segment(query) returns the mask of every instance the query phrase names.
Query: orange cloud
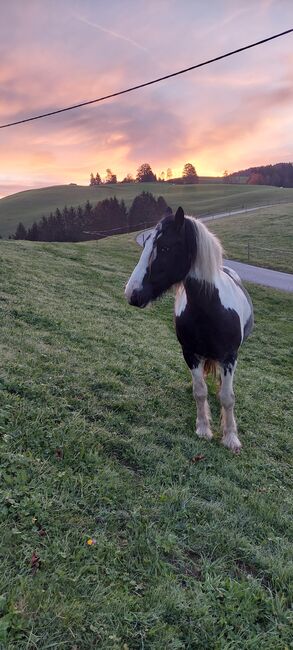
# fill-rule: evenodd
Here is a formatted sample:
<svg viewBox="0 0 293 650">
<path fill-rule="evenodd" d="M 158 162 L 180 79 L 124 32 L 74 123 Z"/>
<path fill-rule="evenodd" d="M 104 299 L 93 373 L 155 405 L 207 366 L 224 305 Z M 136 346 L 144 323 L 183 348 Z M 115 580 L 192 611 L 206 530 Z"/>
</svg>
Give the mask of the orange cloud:
<svg viewBox="0 0 293 650">
<path fill-rule="evenodd" d="M 265 47 L 201 70 L 111 101 L 0 132 L 0 192 L 10 184 L 23 186 L 69 182 L 87 183 L 90 171 L 103 173 L 110 166 L 120 179 L 128 172 L 134 173 L 141 162 L 149 162 L 157 173 L 171 166 L 174 174 L 181 173 L 184 163 L 190 160 L 201 174 L 222 172 L 226 167 L 232 171 L 259 162 L 275 162 L 288 156 L 293 144 L 292 75 L 292 41 L 287 37 Z M 187 3 L 184 12 L 175 2 L 145 3 L 144 10 L 126 11 L 131 1 L 106 3 L 97 12 L 97 4 L 92 0 L 85 4 L 76 0 L 74 9 L 83 19 L 75 20 L 70 0 L 64 0 L 57 13 L 53 0 L 49 3 L 30 2 L 24 13 L 18 3 L 3 3 L 0 30 L 2 54 L 0 62 L 0 123 L 7 122 L 100 96 L 152 78 L 246 42 L 248 32 L 251 40 L 284 28 L 290 17 L 290 3 L 284 2 L 280 13 L 274 1 L 263 0 L 254 8 L 253 23 L 249 3 L 239 7 L 231 0 L 222 5 L 215 3 Z M 8 34 L 5 24 L 12 26 Z"/>
</svg>

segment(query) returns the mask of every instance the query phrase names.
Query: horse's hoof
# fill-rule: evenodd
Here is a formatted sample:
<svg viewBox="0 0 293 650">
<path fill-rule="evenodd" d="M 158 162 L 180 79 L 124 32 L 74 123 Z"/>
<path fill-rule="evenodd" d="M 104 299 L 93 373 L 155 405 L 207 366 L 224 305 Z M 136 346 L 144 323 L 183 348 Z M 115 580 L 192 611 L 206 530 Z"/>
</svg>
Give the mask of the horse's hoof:
<svg viewBox="0 0 293 650">
<path fill-rule="evenodd" d="M 235 433 L 231 433 L 224 435 L 222 439 L 222 444 L 231 451 L 236 454 L 239 454 L 242 448 L 241 442 Z"/>
<path fill-rule="evenodd" d="M 203 438 L 207 440 L 211 440 L 213 437 L 213 435 L 211 429 L 206 425 L 201 425 L 196 427 L 196 435 L 201 438 Z"/>
</svg>

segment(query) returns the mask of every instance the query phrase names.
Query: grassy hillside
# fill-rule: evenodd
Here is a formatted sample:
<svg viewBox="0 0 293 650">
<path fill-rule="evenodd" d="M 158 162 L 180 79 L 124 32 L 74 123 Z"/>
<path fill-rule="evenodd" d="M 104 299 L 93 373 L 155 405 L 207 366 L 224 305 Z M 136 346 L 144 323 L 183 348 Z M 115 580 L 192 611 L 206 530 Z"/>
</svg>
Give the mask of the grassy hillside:
<svg viewBox="0 0 293 650">
<path fill-rule="evenodd" d="M 116 237 L 96 243 L 72 245 L 45 245 L 26 242 L 1 242 L 1 350 L 0 433 L 1 502 L 0 645 L 2 650 L 46 649 L 111 650 L 214 649 L 285 650 L 292 642 L 290 623 L 292 596 L 292 413 L 290 409 L 290 366 L 292 296 L 250 286 L 256 310 L 256 331 L 241 352 L 236 380 L 237 416 L 244 452 L 237 458 L 219 443 L 219 414 L 215 385 L 210 384 L 215 441 L 209 444 L 195 437 L 195 412 L 189 375 L 173 332 L 171 296 L 143 312 L 130 308 L 124 301 L 123 286 L 140 252 L 131 237 Z"/>
<path fill-rule="evenodd" d="M 208 222 L 209 229 L 219 236 L 229 258 L 286 272 L 293 272 L 293 202 L 253 212 Z"/>
<path fill-rule="evenodd" d="M 123 198 L 128 207 L 136 195 L 143 191 L 150 191 L 156 196 L 162 195 L 174 210 L 181 204 L 187 212 L 194 215 L 209 212 L 219 212 L 247 206 L 262 205 L 288 200 L 293 202 L 293 189 L 283 189 L 266 186 L 259 186 L 207 184 L 201 184 L 194 186 L 171 185 L 166 183 L 146 184 L 128 184 L 91 187 L 70 185 L 49 187 L 19 193 L 0 199 L 0 234 L 6 238 L 15 232 L 15 229 L 20 220 L 26 226 L 55 210 L 57 207 L 61 208 L 65 205 L 72 206 L 83 204 L 88 200 L 95 203 L 107 197 L 116 195 L 119 200 Z"/>
</svg>

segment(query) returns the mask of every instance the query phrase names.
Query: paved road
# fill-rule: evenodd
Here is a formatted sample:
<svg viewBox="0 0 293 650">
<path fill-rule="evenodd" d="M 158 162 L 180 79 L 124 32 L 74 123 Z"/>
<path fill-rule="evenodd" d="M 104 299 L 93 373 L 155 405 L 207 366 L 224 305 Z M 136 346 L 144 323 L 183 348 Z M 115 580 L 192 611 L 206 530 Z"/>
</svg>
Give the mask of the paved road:
<svg viewBox="0 0 293 650">
<path fill-rule="evenodd" d="M 284 291 L 293 292 L 293 274 L 290 274 L 272 270 L 266 268 L 250 265 L 232 260 L 224 260 L 224 262 L 238 273 L 238 274 L 244 281 L 251 282 L 261 285 L 278 289 Z"/>
<path fill-rule="evenodd" d="M 235 270 L 244 281 L 251 282 L 261 285 L 270 287 L 284 291 L 293 292 L 293 274 L 290 274 L 271 270 L 266 268 L 254 266 L 236 261 L 228 260 L 224 260 L 225 264 Z M 149 229 L 142 232 L 137 235 L 136 240 L 139 245 L 143 246 L 144 241 L 152 229 Z M 226 214 L 222 216 L 228 216 Z"/>
<path fill-rule="evenodd" d="M 218 213 L 211 215 L 199 217 L 201 221 L 209 221 L 222 218 L 244 213 L 254 211 L 268 207 L 271 207 L 272 204 L 265 205 L 249 208 L 245 208 L 227 212 Z M 152 230 L 152 228 L 140 232 L 136 239 L 137 243 L 142 246 L 145 239 Z"/>
</svg>

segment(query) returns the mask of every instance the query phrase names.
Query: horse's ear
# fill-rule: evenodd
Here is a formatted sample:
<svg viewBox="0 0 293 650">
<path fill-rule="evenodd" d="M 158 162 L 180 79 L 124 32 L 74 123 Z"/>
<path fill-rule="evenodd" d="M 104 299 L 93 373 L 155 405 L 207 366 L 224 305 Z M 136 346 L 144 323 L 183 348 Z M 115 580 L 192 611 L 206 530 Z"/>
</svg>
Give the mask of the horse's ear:
<svg viewBox="0 0 293 650">
<path fill-rule="evenodd" d="M 179 207 L 176 212 L 174 220 L 175 222 L 176 229 L 179 230 L 182 228 L 184 221 L 184 212 L 182 208 L 183 207 Z"/>
</svg>

